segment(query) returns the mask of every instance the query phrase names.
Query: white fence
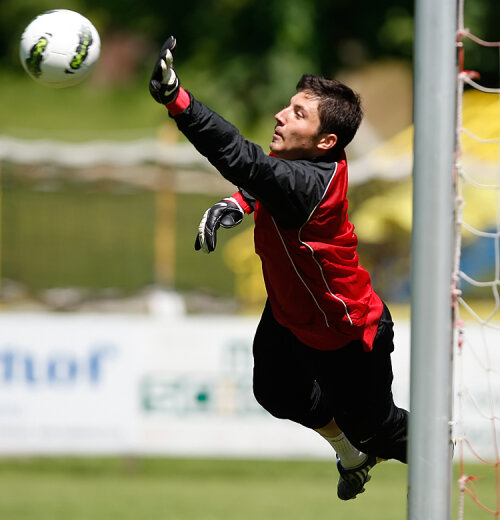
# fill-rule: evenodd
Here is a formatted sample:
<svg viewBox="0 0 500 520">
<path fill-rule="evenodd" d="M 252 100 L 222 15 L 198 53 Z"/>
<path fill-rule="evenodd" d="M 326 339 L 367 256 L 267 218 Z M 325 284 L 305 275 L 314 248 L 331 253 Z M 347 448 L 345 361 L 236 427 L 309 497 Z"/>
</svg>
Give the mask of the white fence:
<svg viewBox="0 0 500 520">
<path fill-rule="evenodd" d="M 92 454 L 283 457 L 332 457 L 331 448 L 315 433 L 293 423 L 272 418 L 253 399 L 251 346 L 258 317 L 210 316 L 197 317 L 141 315 L 45 314 L 1 313 L 0 321 L 0 455 L 31 454 Z M 394 393 L 397 404 L 407 408 L 409 380 L 409 324 L 396 322 L 395 382 Z M 487 443 L 492 441 L 488 421 L 482 425 L 475 421 L 470 435 Z"/>
</svg>

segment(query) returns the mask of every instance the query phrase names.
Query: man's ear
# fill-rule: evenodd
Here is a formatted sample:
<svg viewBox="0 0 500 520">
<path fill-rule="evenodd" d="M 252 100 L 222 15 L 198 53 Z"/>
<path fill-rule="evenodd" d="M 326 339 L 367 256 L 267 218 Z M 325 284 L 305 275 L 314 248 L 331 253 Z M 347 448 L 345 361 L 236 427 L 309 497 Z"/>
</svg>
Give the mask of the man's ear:
<svg viewBox="0 0 500 520">
<path fill-rule="evenodd" d="M 319 141 L 317 145 L 318 149 L 322 150 L 327 151 L 331 150 L 336 144 L 338 140 L 337 135 L 335 134 L 324 134 Z"/>
</svg>

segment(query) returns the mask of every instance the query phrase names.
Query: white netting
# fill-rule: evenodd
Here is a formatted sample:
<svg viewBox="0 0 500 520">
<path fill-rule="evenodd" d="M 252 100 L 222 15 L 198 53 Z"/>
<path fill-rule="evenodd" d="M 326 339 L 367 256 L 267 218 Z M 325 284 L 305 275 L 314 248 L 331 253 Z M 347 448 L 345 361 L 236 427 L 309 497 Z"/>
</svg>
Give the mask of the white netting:
<svg viewBox="0 0 500 520">
<path fill-rule="evenodd" d="M 458 518 L 500 518 L 500 512 L 500 321 L 500 88 L 483 85 L 479 73 L 464 70 L 464 40 L 499 54 L 500 66 L 500 42 L 486 42 L 463 27 L 463 9 L 460 9 L 458 38 L 459 66 L 457 101 L 456 222 L 456 257 L 454 277 L 455 313 L 457 337 L 455 426 L 458 444 L 459 466 L 459 495 Z"/>
</svg>

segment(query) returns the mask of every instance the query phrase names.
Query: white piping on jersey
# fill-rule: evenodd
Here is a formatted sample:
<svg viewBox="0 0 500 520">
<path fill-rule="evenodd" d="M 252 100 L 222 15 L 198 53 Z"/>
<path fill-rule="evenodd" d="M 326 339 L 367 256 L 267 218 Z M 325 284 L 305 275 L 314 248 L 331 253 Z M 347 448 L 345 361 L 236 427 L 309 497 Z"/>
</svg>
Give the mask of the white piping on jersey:
<svg viewBox="0 0 500 520">
<path fill-rule="evenodd" d="M 339 297 L 332 292 L 325 277 L 323 269 L 320 263 L 316 258 L 314 249 L 308 244 L 301 239 L 301 234 L 302 230 L 307 224 L 325 196 L 335 176 L 339 164 L 337 164 L 328 183 L 320 199 L 309 215 L 306 221 L 299 229 L 297 238 L 299 242 L 310 250 L 311 255 L 319 270 L 327 291 L 333 298 L 341 303 L 344 307 L 346 316 L 349 320 L 351 327 L 353 324 L 346 303 Z M 322 309 L 314 294 L 300 274 L 289 252 L 285 242 L 277 224 L 273 216 L 272 219 L 283 246 L 292 265 L 297 275 L 313 299 L 316 305 L 324 317 L 327 328 L 330 326 L 326 312 Z"/>
<path fill-rule="evenodd" d="M 283 246 L 292 266 L 294 269 L 298 277 L 303 284 L 306 289 L 310 294 L 319 310 L 323 314 L 327 327 L 330 327 L 327 316 L 325 312 L 321 307 L 314 294 L 300 274 L 289 252 L 284 240 L 276 223 L 273 216 L 272 218 L 273 222 L 276 228 L 278 234 L 281 240 Z"/>
</svg>

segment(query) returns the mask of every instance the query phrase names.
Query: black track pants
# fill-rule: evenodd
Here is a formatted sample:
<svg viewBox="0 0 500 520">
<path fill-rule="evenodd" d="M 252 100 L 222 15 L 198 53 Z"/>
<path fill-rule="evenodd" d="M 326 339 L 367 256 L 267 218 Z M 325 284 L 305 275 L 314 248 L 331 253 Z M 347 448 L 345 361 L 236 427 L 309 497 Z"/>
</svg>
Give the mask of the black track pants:
<svg viewBox="0 0 500 520">
<path fill-rule="evenodd" d="M 312 429 L 318 429 L 328 424 L 333 418 L 351 442 L 363 452 L 387 459 L 393 458 L 406 463 L 408 412 L 394 405 L 391 388 L 393 377 L 390 355 L 393 350 L 393 323 L 389 310 L 385 306 L 372 352 L 364 351 L 360 342 L 353 342 L 341 349 L 330 351 L 322 351 L 309 347 L 298 340 L 290 330 L 280 325 L 274 318 L 271 307 L 267 302 L 254 339 L 254 393 L 257 400 L 265 409 L 278 418 L 289 419 Z"/>
</svg>

